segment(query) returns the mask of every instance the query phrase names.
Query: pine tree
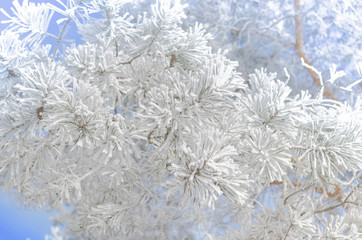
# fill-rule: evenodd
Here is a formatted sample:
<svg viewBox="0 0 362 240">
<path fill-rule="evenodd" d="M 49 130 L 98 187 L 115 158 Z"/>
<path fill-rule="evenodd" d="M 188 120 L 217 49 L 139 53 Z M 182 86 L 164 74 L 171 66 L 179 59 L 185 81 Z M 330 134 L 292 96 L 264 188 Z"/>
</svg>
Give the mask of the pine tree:
<svg viewBox="0 0 362 240">
<path fill-rule="evenodd" d="M 210 48 L 211 35 L 206 32 L 201 24 L 195 23 L 188 29 L 181 28 L 188 8 L 177 1 L 156 1 L 147 12 L 140 12 L 149 4 L 122 0 L 72 0 L 35 4 L 24 0 L 21 4 L 14 0 L 13 14 L 2 11 L 8 18 L 8 27 L 0 34 L 0 186 L 29 208 L 46 206 L 59 212 L 53 223 L 66 227 L 64 231 L 57 229 L 47 239 L 300 239 L 362 238 L 361 198 L 362 138 L 361 125 L 362 113 L 359 98 L 352 104 L 324 97 L 325 89 L 323 84 L 316 97 L 303 90 L 291 96 L 292 89 L 288 85 L 289 77 L 278 79 L 277 74 L 261 68 L 246 76 L 237 71 L 238 64 L 226 57 L 227 52 Z M 72 22 L 82 36 L 83 43 L 67 44 L 66 32 Z M 60 27 L 58 36 L 48 33 L 49 22 L 55 17 L 54 13 L 62 15 L 57 21 Z M 342 76 L 342 72 L 334 71 L 329 83 Z M 43 40 L 54 38 L 54 45 L 45 45 Z"/>
</svg>

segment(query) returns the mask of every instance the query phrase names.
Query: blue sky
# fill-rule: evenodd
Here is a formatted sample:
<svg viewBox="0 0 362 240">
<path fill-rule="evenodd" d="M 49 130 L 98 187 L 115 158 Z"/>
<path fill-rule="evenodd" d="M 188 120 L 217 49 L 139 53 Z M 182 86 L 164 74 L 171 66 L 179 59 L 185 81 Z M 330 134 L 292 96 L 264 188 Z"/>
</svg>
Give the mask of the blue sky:
<svg viewBox="0 0 362 240">
<path fill-rule="evenodd" d="M 50 220 L 50 217 L 55 215 L 55 212 L 48 212 L 44 209 L 40 211 L 31 210 L 31 211 L 22 209 L 16 200 L 10 198 L 4 193 L 0 191 L 0 240 L 24 240 L 28 239 L 35 240 L 42 240 L 46 234 L 50 234 L 52 224 Z M 12 6 L 12 0 L 0 0 L 0 8 L 3 8 L 6 12 L 11 13 L 10 7 Z M 52 22 L 49 28 L 50 32 L 57 34 L 59 29 L 54 20 Z M 7 26 L 4 24 L 0 23 L 0 33 Z M 0 21 L 7 19 L 0 11 Z M 29 2 L 47 2 L 49 1 L 35 0 L 29 0 Z M 70 32 L 69 33 L 74 39 L 74 35 Z M 50 2 L 55 2 L 55 0 L 50 0 Z M 54 18 L 58 17 L 55 13 Z M 18 1 L 22 4 L 22 0 Z"/>
<path fill-rule="evenodd" d="M 51 230 L 52 222 L 48 219 L 56 213 L 53 212 L 48 212 L 44 210 L 38 211 L 30 211 L 22 209 L 17 202 L 13 199 L 7 197 L 4 193 L 0 193 L 0 240 L 24 240 L 28 238 L 32 240 L 39 240 L 43 239 L 46 234 L 50 234 Z"/>
</svg>

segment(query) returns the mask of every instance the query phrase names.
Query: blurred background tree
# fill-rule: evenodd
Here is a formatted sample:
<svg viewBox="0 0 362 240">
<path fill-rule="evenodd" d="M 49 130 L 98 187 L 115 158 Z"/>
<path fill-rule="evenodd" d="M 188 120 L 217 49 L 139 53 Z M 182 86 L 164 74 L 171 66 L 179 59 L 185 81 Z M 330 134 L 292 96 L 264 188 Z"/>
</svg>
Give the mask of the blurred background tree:
<svg viewBox="0 0 362 240">
<path fill-rule="evenodd" d="M 189 7 L 186 11 L 189 25 L 196 21 L 202 22 L 207 30 L 213 34 L 212 47 L 228 49 L 230 58 L 239 62 L 239 70 L 245 75 L 252 73 L 254 69 L 263 67 L 273 72 L 283 73 L 286 68 L 291 77 L 290 84 L 295 94 L 302 90 L 308 90 L 315 94 L 320 88 L 320 78 L 315 71 L 319 71 L 324 80 L 329 80 L 331 76 L 330 69 L 343 70 L 346 74 L 335 80 L 334 85 L 326 82 L 324 93 L 326 97 L 342 100 L 354 101 L 356 94 L 351 97 L 350 92 L 339 89 L 338 87 L 346 87 L 360 78 L 362 63 L 362 3 L 358 0 L 349 0 L 345 1 L 335 0 L 320 1 L 316 0 L 220 0 L 188 1 Z M 360 91 L 362 84 L 357 84 L 347 89 L 351 90 Z M 301 57 L 305 62 L 310 68 L 302 64 Z"/>
</svg>

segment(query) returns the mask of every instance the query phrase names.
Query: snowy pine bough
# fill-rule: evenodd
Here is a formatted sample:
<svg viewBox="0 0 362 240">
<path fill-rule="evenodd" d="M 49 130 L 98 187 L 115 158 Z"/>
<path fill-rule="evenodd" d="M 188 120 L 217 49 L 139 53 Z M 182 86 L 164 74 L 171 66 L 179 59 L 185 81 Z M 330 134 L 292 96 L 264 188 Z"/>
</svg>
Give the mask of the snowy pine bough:
<svg viewBox="0 0 362 240">
<path fill-rule="evenodd" d="M 236 71 L 237 63 L 229 60 L 224 51 L 211 48 L 208 44 L 212 37 L 196 22 L 188 30 L 181 27 L 188 8 L 193 8 L 195 4 L 186 5 L 176 1 L 158 1 L 148 8 L 149 3 L 115 0 L 59 0 L 40 3 L 14 0 L 12 12 L 1 11 L 8 17 L 7 28 L 0 34 L 0 190 L 10 193 L 23 204 L 31 208 L 44 205 L 59 212 L 53 223 L 65 227 L 61 232 L 56 228 L 48 239 L 355 239 L 362 238 L 361 189 L 362 148 L 361 103 L 358 97 L 353 105 L 322 97 L 324 85 L 316 97 L 303 90 L 294 97 L 288 84 L 289 77 L 282 72 L 278 75 L 259 68 L 247 77 Z M 66 33 L 69 26 L 76 27 L 84 42 L 69 44 Z M 59 34 L 55 35 L 48 32 L 48 25 L 58 15 Z M 44 45 L 45 40 L 51 41 L 53 45 Z M 336 72 L 335 78 L 342 76 L 341 72 Z"/>
</svg>

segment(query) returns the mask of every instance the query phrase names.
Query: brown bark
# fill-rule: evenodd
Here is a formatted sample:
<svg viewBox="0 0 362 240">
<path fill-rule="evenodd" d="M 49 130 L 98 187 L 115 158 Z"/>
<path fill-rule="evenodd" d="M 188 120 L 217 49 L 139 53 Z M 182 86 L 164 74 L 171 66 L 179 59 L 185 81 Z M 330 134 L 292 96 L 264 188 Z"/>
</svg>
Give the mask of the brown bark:
<svg viewBox="0 0 362 240">
<path fill-rule="evenodd" d="M 294 0 L 295 16 L 295 50 L 297 54 L 300 58 L 303 58 L 306 64 L 312 67 L 314 67 L 313 66 L 305 52 L 303 38 L 303 18 L 301 10 L 300 0 Z M 309 68 L 305 67 L 305 68 L 308 72 L 314 81 L 318 86 L 321 86 L 321 81 L 318 76 L 316 72 Z M 333 92 L 326 86 L 324 86 L 324 93 L 323 91 L 324 96 L 329 97 L 327 98 L 335 99 Z"/>
</svg>

